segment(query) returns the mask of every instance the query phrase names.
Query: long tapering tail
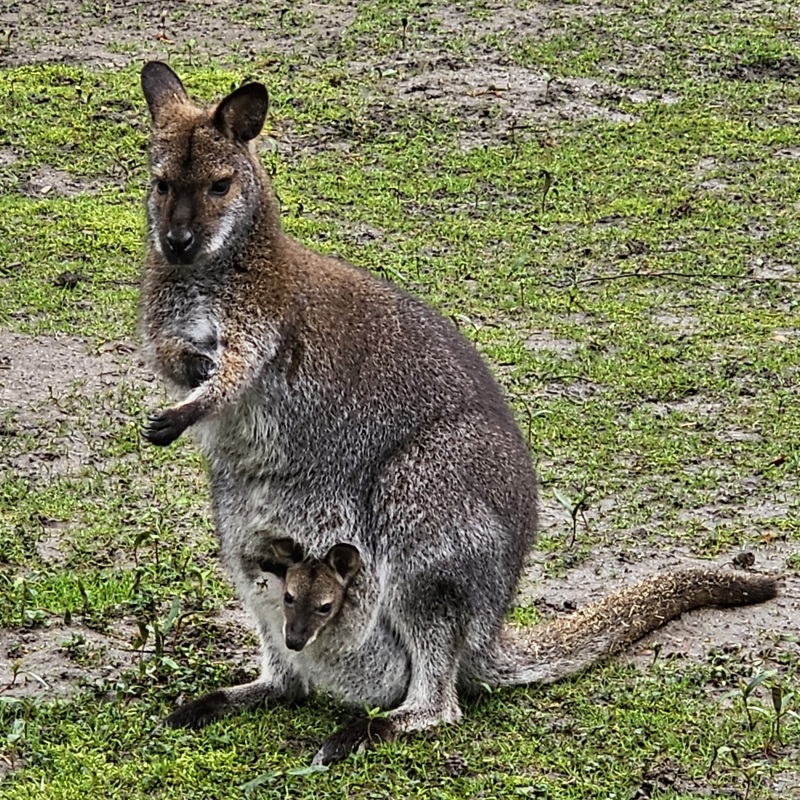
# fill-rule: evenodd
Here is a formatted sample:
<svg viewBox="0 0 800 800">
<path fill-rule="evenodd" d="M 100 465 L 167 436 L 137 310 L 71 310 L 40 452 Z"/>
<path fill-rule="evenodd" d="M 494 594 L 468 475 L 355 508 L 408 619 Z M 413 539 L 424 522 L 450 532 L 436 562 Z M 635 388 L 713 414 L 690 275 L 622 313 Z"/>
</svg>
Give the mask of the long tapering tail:
<svg viewBox="0 0 800 800">
<path fill-rule="evenodd" d="M 527 628 L 505 627 L 491 649 L 476 658 L 473 674 L 477 682 L 495 686 L 504 686 L 553 682 L 578 672 L 607 656 L 620 652 L 643 636 L 687 611 L 708 606 L 740 606 L 766 602 L 778 594 L 779 579 L 775 577 L 715 569 L 690 569 L 659 574 L 616 592 L 570 615 Z"/>
</svg>

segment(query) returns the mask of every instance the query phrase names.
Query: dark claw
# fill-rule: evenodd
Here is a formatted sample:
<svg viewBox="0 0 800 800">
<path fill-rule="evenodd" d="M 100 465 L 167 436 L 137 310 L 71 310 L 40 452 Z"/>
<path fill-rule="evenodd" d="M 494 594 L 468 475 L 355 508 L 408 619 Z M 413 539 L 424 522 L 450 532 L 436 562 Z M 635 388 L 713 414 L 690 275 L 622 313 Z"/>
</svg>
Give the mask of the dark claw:
<svg viewBox="0 0 800 800">
<path fill-rule="evenodd" d="M 352 753 L 362 752 L 372 747 L 379 742 L 393 740 L 394 734 L 392 720 L 384 717 L 375 717 L 371 718 L 361 718 L 336 732 L 325 741 L 313 759 L 313 765 L 326 765 L 343 759 Z"/>
<path fill-rule="evenodd" d="M 177 439 L 191 423 L 189 416 L 183 409 L 170 408 L 153 414 L 149 416 L 147 425 L 142 431 L 142 436 L 152 444 L 159 446 L 167 446 Z"/>
</svg>

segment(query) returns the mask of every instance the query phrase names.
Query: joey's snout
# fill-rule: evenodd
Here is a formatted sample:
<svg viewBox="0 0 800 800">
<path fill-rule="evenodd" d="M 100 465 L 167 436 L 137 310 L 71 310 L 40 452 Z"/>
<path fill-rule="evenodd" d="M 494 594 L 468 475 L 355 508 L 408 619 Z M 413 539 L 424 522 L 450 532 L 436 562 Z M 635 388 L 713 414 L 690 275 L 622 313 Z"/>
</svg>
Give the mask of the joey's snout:
<svg viewBox="0 0 800 800">
<path fill-rule="evenodd" d="M 302 615 L 295 615 L 290 612 L 285 620 L 283 630 L 286 647 L 290 650 L 297 652 L 301 651 L 315 640 L 320 628 L 314 624 L 313 620 L 303 618 Z"/>
<path fill-rule="evenodd" d="M 285 642 L 288 649 L 298 652 L 302 651 L 309 642 L 310 636 L 306 631 L 291 630 L 288 626 L 285 631 Z"/>
</svg>

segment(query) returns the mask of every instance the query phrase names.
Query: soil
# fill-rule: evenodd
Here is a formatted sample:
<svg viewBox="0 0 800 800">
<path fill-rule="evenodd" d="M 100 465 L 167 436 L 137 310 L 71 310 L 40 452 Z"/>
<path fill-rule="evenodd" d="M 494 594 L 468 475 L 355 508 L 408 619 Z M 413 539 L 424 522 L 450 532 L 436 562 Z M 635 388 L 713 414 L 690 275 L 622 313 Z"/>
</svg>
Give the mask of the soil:
<svg viewBox="0 0 800 800">
<path fill-rule="evenodd" d="M 50 62 L 120 68 L 177 53 L 201 62 L 233 54 L 259 65 L 271 54 L 307 52 L 309 59 L 322 62 L 338 51 L 343 31 L 353 19 L 357 2 L 330 4 L 323 2 L 256 4 L 243 16 L 241 0 L 101 3 L 84 0 L 10 0 L 0 10 L 0 66 Z M 455 6 L 430 12 L 439 15 L 438 26 L 421 17 L 408 20 L 408 45 L 398 57 L 371 56 L 368 48 L 350 64 L 350 78 L 379 70 L 388 77 L 380 83 L 386 101 L 421 107 L 434 105 L 473 121 L 471 137 L 461 142 L 465 148 L 516 136 L 546 136 L 549 124 L 561 118 L 631 119 L 617 108 L 622 98 L 637 104 L 654 96 L 589 79 L 555 80 L 548 74 L 510 65 L 501 52 L 487 45 L 460 58 L 442 55 L 443 39 L 481 24 L 483 33 L 494 32 L 508 40 L 562 23 L 566 15 L 579 15 L 595 8 L 589 0 L 574 4 L 541 3 L 513 11 L 497 4 L 480 24 Z M 77 394 L 86 398 L 87 413 L 117 413 L 98 397 L 122 384 L 142 385 L 153 379 L 140 368 L 133 343 L 119 342 L 97 351 L 75 337 L 35 337 L 0 332 L 0 405 L 16 430 L 0 430 L 4 438 L 47 427 L 54 431 L 46 448 L 0 457 L 0 471 L 11 470 L 36 478 L 85 465 L 89 450 L 70 436 L 63 409 L 52 398 Z M 11 683 L 10 693 L 64 696 L 87 681 L 111 677 L 132 662 L 128 644 L 136 630 L 131 623 L 111 638 L 76 623 L 69 628 L 53 619 L 50 625 L 29 630 L 0 631 L 0 688 Z M 643 664 L 653 659 L 652 643 L 661 642 L 660 656 L 706 657 L 710 651 L 736 647 L 742 658 L 759 659 L 771 648 L 798 648 L 780 636 L 800 630 L 800 578 L 789 575 L 781 599 L 763 606 L 732 611 L 709 610 L 688 614 L 640 643 L 629 656 Z M 545 579 L 542 563 L 534 563 L 520 592 L 520 601 L 542 598 L 549 613 L 562 613 L 655 571 L 698 563 L 686 551 L 662 551 L 646 544 L 633 548 L 603 548 L 563 577 Z M 92 191 L 96 187 L 45 165 L 19 187 L 34 196 Z M 758 551 L 755 569 L 785 572 L 789 546 L 778 544 Z M 89 649 L 103 656 L 78 666 L 64 641 L 84 636 Z M 571 344 L 542 334 L 531 338 L 528 347 L 545 347 L 568 356 Z M 565 528 L 563 509 L 544 506 L 542 529 Z M 40 556 L 49 561 L 61 558 L 57 530 L 40 544 Z M 663 325 L 693 331 L 696 320 L 664 314 Z M 0 166 L 13 170 L 15 153 L 0 151 Z M 797 74 L 796 63 L 772 66 L 789 77 Z M 742 71 L 745 80 L 759 79 L 756 66 Z M 354 229 L 353 236 L 369 238 L 381 232 Z M 702 181 L 715 165 L 707 162 L 696 176 Z M 719 558 L 720 564 L 732 569 L 732 551 Z M 779 151 L 785 158 L 798 158 L 798 149 Z M 591 395 L 592 386 L 577 386 L 576 393 Z M 768 513 L 780 515 L 783 507 L 779 501 Z M 238 614 L 229 627 L 237 631 L 242 621 Z M 333 148 L 343 145 L 332 137 L 324 145 Z M 661 102 L 674 103 L 676 96 L 665 93 Z M 713 518 L 714 509 L 696 511 Z M 399 17 L 397 37 L 404 36 Z M 245 643 L 237 652 L 252 652 Z"/>
<path fill-rule="evenodd" d="M 137 630 L 134 625 L 124 625 L 113 635 L 102 634 L 79 622 L 68 624 L 54 618 L 37 627 L 12 630 L 0 629 L 0 690 L 4 697 L 38 697 L 49 699 L 68 697 L 83 687 L 110 685 L 124 672 L 134 665 L 138 657 L 131 645 Z"/>
</svg>

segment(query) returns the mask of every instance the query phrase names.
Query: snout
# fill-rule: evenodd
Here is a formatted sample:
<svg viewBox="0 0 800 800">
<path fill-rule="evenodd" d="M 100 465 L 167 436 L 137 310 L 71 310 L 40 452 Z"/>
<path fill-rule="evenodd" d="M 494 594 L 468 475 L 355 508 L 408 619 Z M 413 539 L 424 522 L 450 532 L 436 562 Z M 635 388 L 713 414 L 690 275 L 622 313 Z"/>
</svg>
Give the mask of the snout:
<svg viewBox="0 0 800 800">
<path fill-rule="evenodd" d="M 298 652 L 303 650 L 308 641 L 308 637 L 305 634 L 301 633 L 287 631 L 285 637 L 285 642 L 288 649 Z"/>
<path fill-rule="evenodd" d="M 196 249 L 197 237 L 191 229 L 187 227 L 173 227 L 168 230 L 164 236 L 165 252 L 167 259 L 174 263 L 190 263 L 196 254 Z"/>
<path fill-rule="evenodd" d="M 302 623 L 296 624 L 292 621 L 287 620 L 284 625 L 284 637 L 287 648 L 297 652 L 301 651 L 315 640 L 319 630 L 314 630 L 314 626 Z"/>
</svg>

